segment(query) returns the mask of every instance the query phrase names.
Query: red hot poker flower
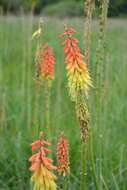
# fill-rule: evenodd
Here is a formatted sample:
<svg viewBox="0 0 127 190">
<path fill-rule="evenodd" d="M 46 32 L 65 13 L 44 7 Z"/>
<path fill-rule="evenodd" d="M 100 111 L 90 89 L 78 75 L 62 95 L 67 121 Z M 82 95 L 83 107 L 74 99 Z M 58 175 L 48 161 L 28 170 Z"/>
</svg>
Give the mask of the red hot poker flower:
<svg viewBox="0 0 127 190">
<path fill-rule="evenodd" d="M 64 176 L 68 175 L 70 173 L 70 169 L 69 154 L 69 145 L 68 140 L 63 136 L 65 135 L 61 135 L 58 141 L 57 148 L 57 168 L 58 168 L 57 170 L 60 175 L 62 174 Z"/>
<path fill-rule="evenodd" d="M 44 79 L 51 79 L 51 81 L 54 77 L 54 66 L 56 62 L 55 56 L 54 56 L 53 52 L 52 47 L 51 47 L 46 44 L 45 45 L 40 47 L 38 51 L 36 53 L 36 64 L 37 62 L 36 67 L 37 65 L 36 72 L 36 76 L 40 78 L 41 76 Z"/>
<path fill-rule="evenodd" d="M 30 171 L 32 171 L 34 173 L 32 177 L 31 176 L 31 181 L 35 182 L 34 183 L 34 190 L 38 190 L 42 189 L 49 190 L 47 189 L 56 190 L 57 188 L 57 187 L 54 180 L 56 180 L 56 176 L 49 170 L 54 170 L 58 169 L 56 167 L 52 165 L 53 161 L 52 159 L 47 157 L 47 154 L 51 154 L 51 150 L 50 150 L 44 146 L 51 146 L 51 144 L 47 141 L 44 140 L 44 135 L 42 131 L 40 134 L 40 139 L 36 141 L 31 144 L 32 151 L 39 151 L 37 152 L 29 158 L 29 160 L 31 163 Z"/>
<path fill-rule="evenodd" d="M 43 49 L 42 57 L 42 61 L 40 65 L 40 74 L 41 74 L 43 78 L 49 79 L 53 79 L 54 77 L 54 66 L 56 62 L 55 57 L 53 53 L 53 51 L 51 47 L 47 45 L 45 45 Z"/>
<path fill-rule="evenodd" d="M 70 28 L 66 28 L 66 31 L 60 36 L 61 38 L 66 37 L 65 41 L 64 42 L 65 46 L 64 51 L 66 58 L 65 56 L 65 61 L 67 72 L 68 81 L 69 93 L 73 101 L 76 101 L 76 99 L 78 95 L 78 93 L 82 91 L 83 92 L 87 95 L 88 93 L 89 87 L 92 86 L 91 79 L 89 75 L 88 69 L 87 66 L 84 61 L 84 57 L 80 50 L 80 49 L 78 46 L 79 41 L 71 35 L 75 33 L 75 30 Z"/>
</svg>

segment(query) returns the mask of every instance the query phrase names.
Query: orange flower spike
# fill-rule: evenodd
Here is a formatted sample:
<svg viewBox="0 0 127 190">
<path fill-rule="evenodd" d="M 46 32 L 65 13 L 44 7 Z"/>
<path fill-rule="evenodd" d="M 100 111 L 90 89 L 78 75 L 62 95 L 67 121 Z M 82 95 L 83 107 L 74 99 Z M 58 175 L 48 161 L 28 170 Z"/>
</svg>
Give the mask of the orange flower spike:
<svg viewBox="0 0 127 190">
<path fill-rule="evenodd" d="M 40 139 L 32 143 L 31 146 L 33 151 L 37 151 L 38 149 L 38 152 L 33 155 L 29 158 L 29 160 L 31 163 L 30 171 L 34 172 L 33 173 L 31 180 L 34 184 L 34 190 L 52 190 L 56 190 L 57 189 L 56 182 L 55 184 L 56 177 L 52 172 L 51 170 L 55 170 L 57 169 L 56 166 L 54 166 L 52 165 L 53 161 L 50 157 L 49 159 L 46 154 L 51 154 L 51 151 L 43 146 L 46 146 L 44 145 L 51 146 L 51 144 L 47 141 L 44 140 L 44 135 L 42 131 L 40 134 Z"/>
<path fill-rule="evenodd" d="M 55 57 L 53 53 L 53 51 L 51 47 L 47 45 L 46 44 L 43 48 L 42 59 L 42 61 L 40 65 L 40 74 L 43 78 L 48 79 L 53 79 L 54 77 L 54 66 L 56 62 Z"/>
<path fill-rule="evenodd" d="M 60 34 L 60 38 L 66 37 L 66 39 L 64 42 L 65 45 L 64 50 L 65 56 L 65 61 L 67 72 L 68 81 L 69 93 L 73 101 L 76 101 L 76 98 L 78 94 L 78 92 L 84 92 L 87 96 L 90 86 L 92 86 L 91 78 L 90 78 L 87 66 L 84 61 L 84 57 L 80 50 L 80 49 L 78 46 L 79 41 L 76 38 L 72 37 L 72 33 L 73 35 L 76 31 L 74 29 L 70 28 L 65 28 L 66 31 L 61 35 Z"/>
<path fill-rule="evenodd" d="M 69 154 L 69 144 L 67 139 L 62 135 L 61 136 L 58 141 L 57 148 L 57 165 L 58 169 L 57 170 L 59 174 L 65 176 L 69 174 L 70 173 L 70 169 Z"/>
</svg>

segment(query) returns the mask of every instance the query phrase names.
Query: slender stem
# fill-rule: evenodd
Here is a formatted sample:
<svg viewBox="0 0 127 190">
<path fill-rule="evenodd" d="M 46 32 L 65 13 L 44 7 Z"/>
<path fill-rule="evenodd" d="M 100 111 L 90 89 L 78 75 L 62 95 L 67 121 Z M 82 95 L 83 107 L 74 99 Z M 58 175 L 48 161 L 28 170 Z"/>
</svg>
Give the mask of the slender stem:
<svg viewBox="0 0 127 190">
<path fill-rule="evenodd" d="M 35 128 L 34 133 L 36 135 L 38 135 L 39 131 L 39 107 L 40 93 L 40 88 L 41 84 L 40 86 L 40 81 L 36 80 L 35 83 L 35 98 L 34 113 L 34 130 Z"/>
<path fill-rule="evenodd" d="M 27 81 L 26 95 L 27 105 L 26 103 L 27 113 L 27 125 L 28 129 L 32 130 L 31 129 L 31 120 L 32 116 L 31 111 L 32 110 L 31 107 L 31 91 L 30 87 L 31 79 L 31 64 L 32 58 L 31 60 L 32 54 L 31 44 L 30 39 L 28 45 L 27 49 L 28 47 L 28 52 L 27 56 L 28 56 L 27 64 L 27 68 L 26 68 L 27 70 L 26 75 L 27 73 L 26 80 L 27 80 L 26 83 Z M 29 34 L 32 34 L 33 16 L 31 13 L 31 18 L 30 16 L 28 31 L 29 29 Z"/>
<path fill-rule="evenodd" d="M 91 129 L 90 136 L 90 153 L 91 165 L 91 169 L 94 182 L 96 190 L 100 190 L 99 189 L 96 173 L 95 168 L 95 164 L 93 150 L 93 136 L 92 131 Z"/>
<path fill-rule="evenodd" d="M 39 63 L 40 59 L 39 55 L 35 57 L 35 61 L 36 65 L 35 64 L 36 69 L 35 78 L 35 98 L 34 113 L 34 134 L 37 135 L 38 135 L 39 131 L 39 103 L 40 97 L 41 83 L 39 79 L 39 71 L 40 73 L 39 69 L 40 65 L 39 66 L 40 62 Z M 36 52 L 38 52 L 40 50 L 41 42 L 40 35 L 37 40 L 37 48 Z M 40 18 L 38 25 L 38 29 L 42 29 L 42 22 Z"/>
<path fill-rule="evenodd" d="M 90 60 L 90 55 L 91 41 L 92 21 L 92 17 L 94 6 L 94 0 L 85 0 L 84 5 L 85 9 L 84 7 L 85 21 L 85 32 L 84 37 L 85 41 L 84 39 L 85 49 L 85 60 L 88 65 Z"/>
<path fill-rule="evenodd" d="M 85 48 L 85 60 L 87 64 L 89 64 L 90 56 L 91 37 L 91 23 L 92 19 L 93 5 L 93 0 L 86 0 L 85 3 L 85 14 L 86 18 L 85 25 Z M 80 190 L 87 190 L 87 164 L 88 148 L 88 144 L 87 139 L 85 143 L 82 139 L 81 146 L 81 162 L 82 166 L 81 177 L 81 181 Z M 88 130 L 89 124 L 88 120 L 88 115 L 86 113 L 86 108 L 84 107 L 85 112 L 82 113 L 83 121 L 83 126 L 80 127 L 85 127 L 84 131 Z M 84 101 L 84 99 L 81 93 L 81 97 L 77 102 L 78 105 L 78 101 L 83 105 L 85 106 Z M 85 135 L 87 135 L 86 133 Z"/>
<path fill-rule="evenodd" d="M 51 85 L 51 81 L 50 80 L 46 80 L 45 91 L 45 112 L 46 126 L 46 132 L 48 135 L 50 142 L 51 140 L 51 135 L 50 120 L 50 99 Z"/>
<path fill-rule="evenodd" d="M 80 190 L 87 190 L 87 143 L 84 143 L 82 140 L 81 145 L 81 160 L 82 164 L 81 162 L 82 166 L 81 179 L 81 183 Z"/>
<path fill-rule="evenodd" d="M 63 190 L 68 190 L 68 178 L 66 177 L 64 177 L 63 188 Z"/>
<path fill-rule="evenodd" d="M 87 190 L 87 164 L 88 148 L 87 150 L 88 142 L 88 136 L 87 132 L 88 134 L 89 122 L 88 115 L 86 105 L 83 94 L 81 93 L 83 92 L 79 92 L 77 95 L 76 108 L 77 118 L 79 122 L 81 130 L 81 137 L 82 135 L 81 144 L 81 175 L 80 186 L 80 190 Z"/>
<path fill-rule="evenodd" d="M 105 56 L 106 38 L 106 34 L 107 16 L 108 4 L 108 0 L 104 0 L 100 1 L 100 7 L 101 11 L 100 20 L 100 27 L 98 41 L 98 46 L 96 54 L 95 69 L 95 84 L 97 88 L 95 100 L 96 108 L 96 123 L 95 121 L 98 137 L 98 150 L 99 158 L 98 167 L 98 171 L 99 189 L 101 190 L 103 188 L 102 183 L 102 178 L 101 180 L 102 172 L 102 137 L 101 139 L 102 133 L 102 121 L 104 110 L 102 101 L 104 85 L 105 75 Z"/>
</svg>

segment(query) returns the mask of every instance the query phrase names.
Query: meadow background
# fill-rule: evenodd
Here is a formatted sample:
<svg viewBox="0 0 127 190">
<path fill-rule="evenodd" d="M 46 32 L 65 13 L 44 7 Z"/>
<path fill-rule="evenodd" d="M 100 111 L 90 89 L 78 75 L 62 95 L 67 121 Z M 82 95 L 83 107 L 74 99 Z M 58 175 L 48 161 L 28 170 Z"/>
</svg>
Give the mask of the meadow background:
<svg viewBox="0 0 127 190">
<path fill-rule="evenodd" d="M 31 141 L 37 138 L 35 131 L 34 120 L 35 80 L 35 67 L 34 63 L 36 47 L 36 40 L 31 40 L 32 33 L 36 30 L 39 18 L 38 16 L 27 16 L 23 15 L 17 16 L 8 15 L 4 16 L 1 13 L 0 20 L 0 190 L 27 190 L 31 188 L 29 182 L 30 176 L 28 159 L 31 154 L 30 145 Z M 106 77 L 104 103 L 105 110 L 101 122 L 101 128 L 98 132 L 95 122 L 96 118 L 94 97 L 95 95 L 95 88 L 92 89 L 90 95 L 91 129 L 93 135 L 89 143 L 88 154 L 88 189 L 92 190 L 96 189 L 94 183 L 94 174 L 102 180 L 98 180 L 99 190 L 103 189 L 110 190 L 127 190 L 127 125 L 127 60 L 127 19 L 108 19 L 107 38 L 107 58 L 105 64 L 105 73 Z M 53 136 L 53 151 L 55 160 L 55 150 L 58 137 L 61 131 L 65 131 L 65 133 L 70 140 L 70 152 L 71 170 L 69 190 L 78 190 L 79 186 L 80 172 L 80 130 L 77 122 L 75 118 L 75 108 L 68 95 L 66 75 L 64 62 L 63 49 L 58 35 L 62 33 L 64 29 L 64 22 L 76 28 L 77 32 L 76 36 L 80 41 L 80 47 L 84 52 L 84 22 L 83 18 L 56 18 L 44 17 L 44 29 L 43 40 L 48 42 L 54 47 L 54 51 L 57 58 L 57 62 L 55 66 L 55 79 L 53 83 L 51 95 L 51 125 Z M 92 46 L 91 59 L 89 69 L 94 84 L 94 69 L 95 54 L 97 45 L 98 23 L 94 20 L 92 27 Z M 45 131 L 44 125 L 45 125 L 44 111 L 45 107 L 43 93 L 44 89 L 42 84 L 40 99 L 39 116 L 40 114 L 39 126 L 41 130 Z M 95 168 L 95 173 L 93 170 L 93 163 Z"/>
</svg>

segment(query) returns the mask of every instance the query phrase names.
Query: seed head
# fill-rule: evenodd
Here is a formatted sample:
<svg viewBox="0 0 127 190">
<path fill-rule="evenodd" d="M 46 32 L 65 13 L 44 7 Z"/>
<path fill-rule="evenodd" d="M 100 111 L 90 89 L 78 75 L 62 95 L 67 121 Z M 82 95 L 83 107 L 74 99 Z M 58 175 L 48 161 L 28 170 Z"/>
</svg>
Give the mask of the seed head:
<svg viewBox="0 0 127 190">
<path fill-rule="evenodd" d="M 84 104 L 86 103 L 81 102 L 77 104 L 76 109 L 77 118 L 79 122 L 81 131 L 81 138 L 85 144 L 87 142 L 89 135 L 89 113 L 86 105 Z"/>
</svg>

